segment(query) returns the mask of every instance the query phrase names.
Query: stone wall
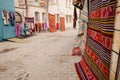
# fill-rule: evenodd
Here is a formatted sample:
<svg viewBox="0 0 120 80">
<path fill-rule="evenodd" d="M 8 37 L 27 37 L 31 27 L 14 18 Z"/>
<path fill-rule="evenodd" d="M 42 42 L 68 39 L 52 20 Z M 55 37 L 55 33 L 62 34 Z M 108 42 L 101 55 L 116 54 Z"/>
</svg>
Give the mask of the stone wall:
<svg viewBox="0 0 120 80">
<path fill-rule="evenodd" d="M 118 71 L 117 66 L 118 64 L 119 53 L 120 47 L 120 6 L 119 8 L 120 4 L 120 0 L 117 0 L 117 4 L 116 7 L 117 5 L 116 10 L 116 15 L 115 19 L 116 17 L 115 21 L 115 25 L 114 30 L 115 28 L 114 32 L 113 45 L 112 49 L 112 53 L 111 57 L 112 55 L 111 64 L 110 76 L 110 80 L 115 80 L 118 78 L 115 79 L 115 77 L 117 70 L 119 73 L 119 79 L 117 80 L 120 80 L 120 70 Z M 120 68 L 120 66 L 118 67 Z"/>
</svg>

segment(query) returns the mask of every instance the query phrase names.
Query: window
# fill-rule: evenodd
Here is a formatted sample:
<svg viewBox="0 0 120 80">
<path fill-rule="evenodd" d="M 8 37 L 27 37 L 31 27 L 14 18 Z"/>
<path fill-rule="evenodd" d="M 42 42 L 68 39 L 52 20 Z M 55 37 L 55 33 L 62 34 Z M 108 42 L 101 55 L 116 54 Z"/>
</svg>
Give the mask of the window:
<svg viewBox="0 0 120 80">
<path fill-rule="evenodd" d="M 16 21 L 17 23 L 21 23 L 22 22 L 22 18 L 20 14 L 17 12 L 15 12 Z"/>
<path fill-rule="evenodd" d="M 71 0 L 69 0 L 69 8 L 71 8 Z"/>
<path fill-rule="evenodd" d="M 55 4 L 54 0 L 49 0 L 49 2 L 52 6 L 53 5 Z"/>
<path fill-rule="evenodd" d="M 73 16 L 69 15 L 69 22 L 72 22 L 72 17 Z"/>
<path fill-rule="evenodd" d="M 68 1 L 69 0 L 66 0 L 66 6 L 67 8 Z"/>
<path fill-rule="evenodd" d="M 57 14 L 57 22 L 61 21 L 60 20 L 60 16 L 61 15 Z"/>
<path fill-rule="evenodd" d="M 38 22 L 39 20 L 39 12 L 35 12 L 35 21 Z"/>
<path fill-rule="evenodd" d="M 66 8 L 70 8 L 72 3 L 71 4 L 71 0 L 66 0 Z"/>
<path fill-rule="evenodd" d="M 39 0 L 35 0 L 35 2 L 39 2 Z"/>
<path fill-rule="evenodd" d="M 69 16 L 67 15 L 66 15 L 66 20 L 67 24 L 69 20 Z"/>
<path fill-rule="evenodd" d="M 72 22 L 72 16 L 70 15 L 66 15 L 66 23 L 67 23 L 70 22 L 68 23 Z"/>
<path fill-rule="evenodd" d="M 56 0 L 56 5 L 59 5 L 58 0 Z"/>
<path fill-rule="evenodd" d="M 46 14 L 44 13 L 42 13 L 42 21 L 45 21 L 46 19 Z"/>
</svg>

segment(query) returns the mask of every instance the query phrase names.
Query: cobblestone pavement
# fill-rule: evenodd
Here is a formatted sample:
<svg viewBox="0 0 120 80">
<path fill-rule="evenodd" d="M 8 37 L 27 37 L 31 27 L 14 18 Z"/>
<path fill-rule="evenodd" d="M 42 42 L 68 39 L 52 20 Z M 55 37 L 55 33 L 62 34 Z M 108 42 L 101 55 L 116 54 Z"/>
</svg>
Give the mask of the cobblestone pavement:
<svg viewBox="0 0 120 80">
<path fill-rule="evenodd" d="M 30 42 L 23 43 L 5 42 L 0 42 L 0 80 L 79 80 L 74 67 L 74 63 L 79 61 L 81 57 L 77 56 L 71 56 L 71 52 L 72 48 L 76 45 L 75 40 L 77 32 L 77 30 L 74 30 L 70 29 L 63 32 L 58 31 L 54 33 L 46 32 L 42 32 L 34 36 L 25 39 L 29 41 Z"/>
</svg>

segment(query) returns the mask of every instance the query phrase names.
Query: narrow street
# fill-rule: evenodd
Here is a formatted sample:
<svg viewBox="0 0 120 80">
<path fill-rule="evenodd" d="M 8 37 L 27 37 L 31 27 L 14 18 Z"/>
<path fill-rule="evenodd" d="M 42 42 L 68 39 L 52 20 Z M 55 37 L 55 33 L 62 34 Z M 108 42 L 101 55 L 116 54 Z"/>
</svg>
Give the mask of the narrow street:
<svg viewBox="0 0 120 80">
<path fill-rule="evenodd" d="M 1 42 L 0 45 L 0 80 L 79 80 L 74 67 L 74 63 L 79 61 L 81 57 L 77 56 L 71 56 L 71 52 L 72 48 L 76 45 L 75 39 L 76 39 L 77 30 L 69 29 L 68 29 L 64 32 L 58 31 L 54 33 L 46 32 L 42 32 L 34 36 L 25 39 L 28 41 L 24 43 L 5 42 Z"/>
</svg>

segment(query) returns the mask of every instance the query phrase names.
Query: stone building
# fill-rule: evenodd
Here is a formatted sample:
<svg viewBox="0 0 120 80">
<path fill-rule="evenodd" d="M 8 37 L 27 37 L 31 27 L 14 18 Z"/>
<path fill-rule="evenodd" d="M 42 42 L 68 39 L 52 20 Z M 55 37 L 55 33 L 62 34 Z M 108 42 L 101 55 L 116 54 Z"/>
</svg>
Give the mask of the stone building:
<svg viewBox="0 0 120 80">
<path fill-rule="evenodd" d="M 60 16 L 64 17 L 65 19 L 65 26 L 67 27 L 71 27 L 72 25 L 73 12 L 73 8 L 71 0 L 14 0 L 15 2 L 16 19 L 17 22 L 23 22 L 25 21 L 25 17 L 27 17 L 34 18 L 34 22 L 37 23 L 41 22 L 42 23 L 47 22 L 48 24 L 48 13 L 55 14 L 55 20 L 56 18 L 55 22 L 56 21 L 55 23 L 60 22 Z"/>
<path fill-rule="evenodd" d="M 16 21 L 19 22 L 19 21 L 22 22 L 23 21 L 24 22 L 25 21 L 25 17 L 31 17 L 32 18 L 33 17 L 34 18 L 34 22 L 44 22 L 45 21 L 46 11 L 46 7 L 44 6 L 42 6 L 42 3 L 41 5 L 39 0 L 13 0 L 15 1 L 15 5 L 16 17 Z"/>
</svg>

